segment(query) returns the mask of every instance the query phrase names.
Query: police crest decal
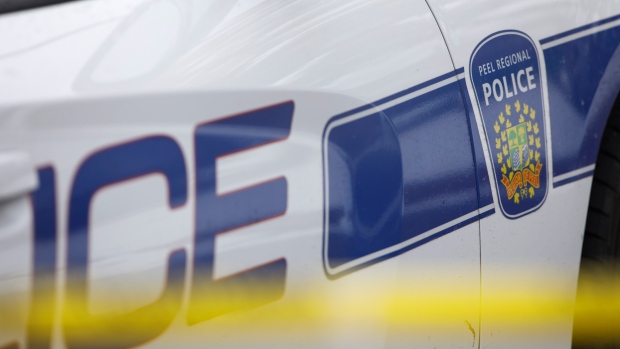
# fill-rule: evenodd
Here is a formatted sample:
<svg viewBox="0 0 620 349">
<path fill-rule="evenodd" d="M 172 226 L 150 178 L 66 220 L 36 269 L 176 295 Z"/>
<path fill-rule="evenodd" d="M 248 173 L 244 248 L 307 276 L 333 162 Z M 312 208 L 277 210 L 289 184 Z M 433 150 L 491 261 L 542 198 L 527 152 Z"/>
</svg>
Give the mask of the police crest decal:
<svg viewBox="0 0 620 349">
<path fill-rule="evenodd" d="M 548 188 L 548 173 L 546 143 L 544 98 L 538 51 L 534 43 L 526 34 L 516 31 L 506 31 L 490 35 L 476 47 L 470 62 L 470 75 L 477 99 L 491 157 L 500 206 L 504 215 L 512 219 L 520 217 L 537 210 L 545 201 Z"/>
</svg>

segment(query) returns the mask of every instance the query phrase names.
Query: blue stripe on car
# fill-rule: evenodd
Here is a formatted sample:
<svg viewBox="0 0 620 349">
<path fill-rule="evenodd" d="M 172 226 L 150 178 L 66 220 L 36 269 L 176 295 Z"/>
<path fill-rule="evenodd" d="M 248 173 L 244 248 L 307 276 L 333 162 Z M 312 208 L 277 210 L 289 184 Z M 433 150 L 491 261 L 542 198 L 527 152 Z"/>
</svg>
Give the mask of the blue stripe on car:
<svg viewBox="0 0 620 349">
<path fill-rule="evenodd" d="M 544 50 L 546 64 L 552 138 L 554 187 L 565 185 L 589 176 L 594 171 L 587 171 L 590 166 L 595 164 L 603 131 L 620 88 L 620 52 L 618 48 L 620 41 L 620 27 L 616 26 L 554 45 L 554 42 L 593 28 L 618 20 L 620 16 L 616 16 L 545 39 L 540 42 L 548 47 Z"/>
<path fill-rule="evenodd" d="M 324 264 L 328 277 L 338 277 L 367 266 L 398 255 L 454 231 L 479 219 L 479 197 L 467 116 L 464 112 L 462 95 L 455 71 L 370 104 L 336 116 L 329 121 L 324 133 L 325 207 Z M 484 203 L 493 203 L 487 175 L 482 197 Z M 476 159 L 479 167 L 486 173 L 484 159 L 480 154 Z M 492 208 L 487 207 L 481 214 L 489 215 Z M 473 145 L 481 150 L 482 144 Z"/>
</svg>

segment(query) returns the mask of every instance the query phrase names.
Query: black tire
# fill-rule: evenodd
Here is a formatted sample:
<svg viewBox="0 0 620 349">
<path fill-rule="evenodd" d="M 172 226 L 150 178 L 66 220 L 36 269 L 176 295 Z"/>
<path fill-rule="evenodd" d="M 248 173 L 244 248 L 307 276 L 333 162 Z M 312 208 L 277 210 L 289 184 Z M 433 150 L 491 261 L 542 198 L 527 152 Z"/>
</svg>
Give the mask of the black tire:
<svg viewBox="0 0 620 349">
<path fill-rule="evenodd" d="M 601 141 L 601 145 L 596 164 L 590 198 L 582 250 L 579 283 L 587 277 L 590 281 L 605 282 L 604 278 L 609 277 L 611 273 L 616 274 L 620 269 L 620 103 L 617 101 L 610 116 Z M 604 348 L 620 348 L 620 343 L 616 341 L 610 342 L 604 339 L 590 345 L 573 345 L 573 348 L 585 349 Z M 575 324 L 580 320 L 576 319 Z"/>
<path fill-rule="evenodd" d="M 590 199 L 582 252 L 582 263 L 591 264 L 608 264 L 616 265 L 620 260 L 620 168 L 620 113 L 612 113 L 602 139 L 600 150 L 596 165 Z"/>
</svg>

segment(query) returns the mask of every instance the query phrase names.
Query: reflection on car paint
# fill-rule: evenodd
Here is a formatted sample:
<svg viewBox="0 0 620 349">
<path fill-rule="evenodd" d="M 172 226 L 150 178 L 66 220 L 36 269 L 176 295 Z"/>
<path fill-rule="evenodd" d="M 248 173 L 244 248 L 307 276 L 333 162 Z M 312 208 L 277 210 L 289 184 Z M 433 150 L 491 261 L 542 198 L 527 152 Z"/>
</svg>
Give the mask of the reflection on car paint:
<svg viewBox="0 0 620 349">
<path fill-rule="evenodd" d="M 285 291 L 286 261 L 282 259 L 216 281 L 213 274 L 215 239 L 217 234 L 284 215 L 287 207 L 287 180 L 283 177 L 224 195 L 216 194 L 216 158 L 287 139 L 290 133 L 294 108 L 294 102 L 291 101 L 198 125 L 195 131 L 196 160 L 196 225 L 191 292 L 187 322 L 191 325 L 237 310 L 252 308 L 280 299 Z M 182 207 L 187 202 L 188 192 L 186 165 L 182 150 L 173 138 L 165 136 L 150 136 L 103 148 L 88 156 L 77 170 L 72 186 L 69 207 L 67 270 L 63 316 L 63 333 L 68 348 L 86 348 L 91 346 L 94 339 L 106 339 L 106 347 L 126 347 L 140 345 L 160 335 L 170 324 L 180 310 L 184 295 L 187 258 L 185 249 L 170 252 L 164 288 L 160 298 L 150 304 L 123 315 L 99 315 L 89 313 L 88 278 L 89 271 L 90 209 L 95 194 L 106 187 L 153 174 L 163 175 L 168 186 L 168 203 L 171 209 Z M 52 166 L 39 169 L 40 188 L 32 194 L 34 217 L 34 263 L 32 304 L 28 329 L 28 343 L 31 348 L 49 347 L 55 311 L 55 290 L 58 234 L 57 225 L 55 172 Z"/>
<path fill-rule="evenodd" d="M 325 207 L 324 262 L 328 276 L 337 277 L 358 269 L 398 255 L 456 230 L 479 219 L 479 214 L 489 215 L 492 208 L 487 206 L 478 213 L 478 193 L 467 117 L 456 73 L 449 73 L 390 97 L 332 118 L 326 127 L 324 134 Z"/>
</svg>

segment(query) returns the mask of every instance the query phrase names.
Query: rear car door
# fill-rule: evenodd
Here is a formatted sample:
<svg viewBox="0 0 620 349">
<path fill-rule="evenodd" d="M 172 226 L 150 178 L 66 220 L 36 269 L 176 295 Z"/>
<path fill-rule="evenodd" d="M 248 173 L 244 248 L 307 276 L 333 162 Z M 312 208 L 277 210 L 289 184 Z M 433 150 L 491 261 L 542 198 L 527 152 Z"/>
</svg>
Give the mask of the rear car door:
<svg viewBox="0 0 620 349">
<path fill-rule="evenodd" d="M 480 257 L 478 219 L 494 212 L 487 177 L 478 189 L 475 173 L 484 163 L 479 138 L 473 137 L 462 94 L 464 70 L 455 70 L 434 17 L 424 1 L 238 1 L 134 0 L 121 2 L 83 1 L 0 16 L 0 138 L 3 152 L 20 152 L 32 161 L 39 187 L 28 196 L 2 202 L 2 209 L 16 227 L 0 231 L 0 309 L 0 347 L 87 347 L 93 343 L 111 347 L 256 347 L 408 347 L 412 346 L 467 347 L 477 344 Z M 348 302 L 381 300 L 416 293 L 410 300 L 416 306 L 440 313 L 442 321 L 431 323 L 413 311 L 401 319 L 355 319 Z M 303 295 L 314 299 L 330 313 L 321 324 L 276 331 L 270 337 L 252 328 L 293 307 Z M 456 292 L 466 297 L 469 307 L 449 312 L 431 296 Z M 247 327 L 226 329 L 233 321 L 240 321 Z"/>
</svg>

